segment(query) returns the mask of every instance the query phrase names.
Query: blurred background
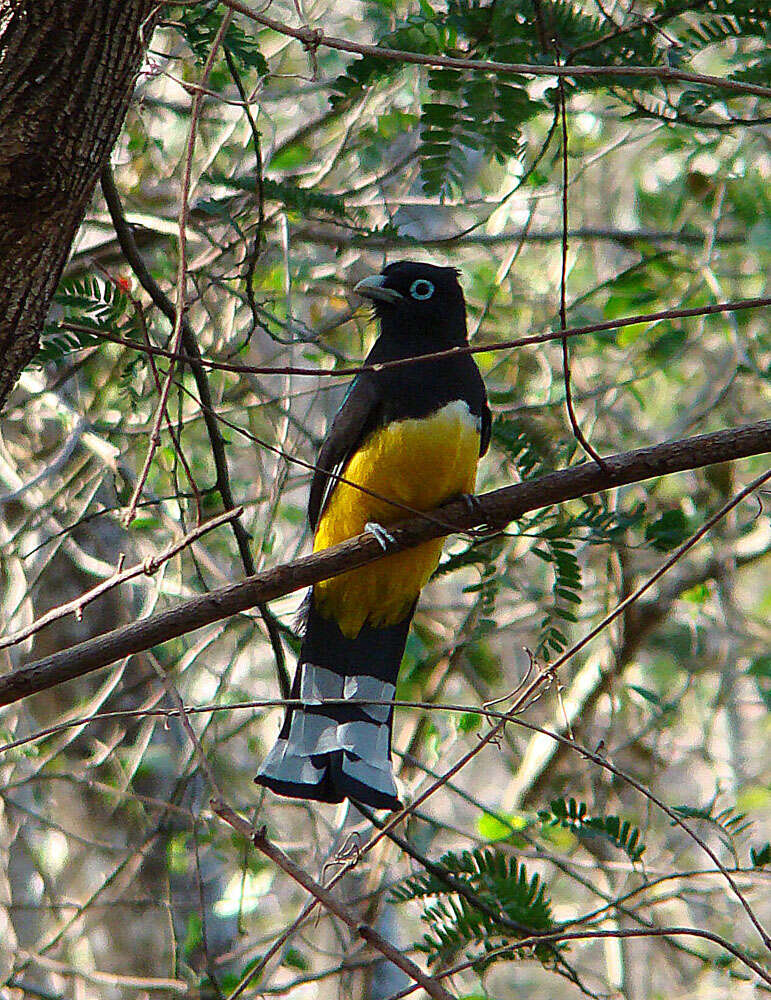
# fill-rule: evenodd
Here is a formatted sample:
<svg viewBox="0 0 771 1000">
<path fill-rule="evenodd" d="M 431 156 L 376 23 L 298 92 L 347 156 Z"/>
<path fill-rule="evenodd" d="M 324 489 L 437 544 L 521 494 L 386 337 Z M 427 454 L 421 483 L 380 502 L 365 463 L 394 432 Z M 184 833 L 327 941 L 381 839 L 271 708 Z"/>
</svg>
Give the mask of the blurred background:
<svg viewBox="0 0 771 1000">
<path fill-rule="evenodd" d="M 559 329 L 564 195 L 558 80 L 415 66 L 301 43 L 237 13 L 214 56 L 195 136 L 187 234 L 186 316 L 205 358 L 280 372 L 206 370 L 210 403 L 188 367 L 175 369 L 159 446 L 143 486 L 140 478 L 169 360 L 141 347 L 170 347 L 171 325 L 138 283 L 120 248 L 101 190 L 96 192 L 59 288 L 39 357 L 13 391 L 0 434 L 0 538 L 3 634 L 9 637 L 123 569 L 143 563 L 223 508 L 205 417 L 214 415 L 257 572 L 310 551 L 305 511 L 311 464 L 349 381 L 334 372 L 362 360 L 377 332 L 352 285 L 393 259 L 424 259 L 460 269 L 470 328 L 494 413 L 492 445 L 479 470 L 480 493 L 583 461 L 566 416 L 560 342 L 494 350 L 498 342 Z M 350 910 L 435 974 L 468 960 L 468 967 L 442 982 L 459 997 L 752 998 L 761 980 L 715 941 L 666 934 L 672 926 L 708 932 L 761 961 L 763 942 L 713 858 L 730 871 L 747 906 L 768 919 L 771 534 L 767 488 L 736 507 L 652 589 L 561 668 L 556 684 L 398 828 L 418 857 L 384 838 L 334 889 Z M 215 790 L 320 882 L 374 829 L 356 809 L 277 799 L 251 781 L 277 733 L 283 709 L 250 702 L 280 699 L 279 672 L 293 673 L 299 592 L 272 603 L 273 642 L 255 609 L 4 709 L 0 721 L 0 994 L 12 998 L 235 997 L 385 998 L 410 983 L 326 911 L 285 935 L 309 897 L 209 810 Z M 769 119 L 761 97 L 664 79 L 566 77 L 568 249 L 564 259 L 568 327 L 769 294 Z M 626 487 L 530 514 L 487 541 L 454 536 L 421 599 L 396 698 L 426 706 L 395 709 L 394 756 L 406 803 L 478 742 L 488 725 L 474 709 L 518 687 L 532 657 L 544 667 L 597 623 L 765 465 L 760 457 Z M 768 83 L 767 14 L 751 3 L 455 2 L 273 2 L 269 16 L 365 44 L 507 62 L 646 65 Z M 602 455 L 761 420 L 768 416 L 771 340 L 762 311 L 751 309 L 636 324 L 571 340 L 572 385 L 580 428 Z M 178 221 L 194 89 L 227 9 L 213 2 L 165 8 L 111 163 L 114 182 L 143 261 L 173 302 L 179 261 Z M 2 650 L 2 672 L 244 576 L 249 568 L 227 523 L 160 565 Z M 448 855 L 445 863 L 494 908 L 525 927 L 627 932 L 490 957 L 485 949 L 515 943 L 516 935 L 427 878 L 420 859 Z M 208 774 L 173 709 L 176 689 L 208 763 Z M 712 851 L 712 857 L 646 794 L 664 801 Z M 597 752 L 641 787 L 585 758 L 580 748 Z M 123 516 L 139 483 L 137 517 L 126 527 Z M 523 723 L 574 737 L 563 744 Z"/>
</svg>

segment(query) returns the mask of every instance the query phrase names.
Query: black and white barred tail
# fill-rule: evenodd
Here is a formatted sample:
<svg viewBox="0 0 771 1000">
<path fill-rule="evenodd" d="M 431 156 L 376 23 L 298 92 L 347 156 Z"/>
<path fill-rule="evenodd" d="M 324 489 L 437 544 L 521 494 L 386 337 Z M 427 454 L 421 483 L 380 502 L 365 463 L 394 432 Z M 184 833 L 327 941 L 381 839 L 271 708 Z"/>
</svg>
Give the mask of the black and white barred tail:
<svg viewBox="0 0 771 1000">
<path fill-rule="evenodd" d="M 311 603 L 304 639 L 290 698 L 303 702 L 299 707 L 289 707 L 277 741 L 254 780 L 281 795 L 337 803 L 347 797 L 376 808 L 398 809 L 400 805 L 390 754 L 393 706 L 397 678 L 412 615 L 397 624 L 381 628 L 365 625 L 354 639 L 345 637 L 332 619 L 323 618 Z"/>
</svg>

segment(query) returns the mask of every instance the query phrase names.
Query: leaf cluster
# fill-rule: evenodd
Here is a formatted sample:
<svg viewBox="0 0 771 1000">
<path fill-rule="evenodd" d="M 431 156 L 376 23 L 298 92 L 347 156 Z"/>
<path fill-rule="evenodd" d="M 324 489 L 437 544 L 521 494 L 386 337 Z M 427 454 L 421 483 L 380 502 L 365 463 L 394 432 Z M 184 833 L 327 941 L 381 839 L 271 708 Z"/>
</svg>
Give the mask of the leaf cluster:
<svg viewBox="0 0 771 1000">
<path fill-rule="evenodd" d="M 510 63 L 545 64 L 578 62 L 601 67 L 630 65 L 663 66 L 690 64 L 708 47 L 737 39 L 763 39 L 768 29 L 768 18 L 759 4 L 744 0 L 711 0 L 687 3 L 663 0 L 650 18 L 633 15 L 622 25 L 604 16 L 590 14 L 575 0 L 541 0 L 537 31 L 530 0 L 453 0 L 437 8 L 422 0 L 419 10 L 379 38 L 379 47 L 430 55 L 442 55 Z M 556 85 L 538 93 L 524 77 L 433 67 L 426 72 L 427 93 L 421 104 L 419 156 L 423 188 L 428 195 L 457 194 L 475 164 L 472 151 L 479 151 L 496 161 L 523 160 L 527 148 L 522 132 L 529 121 L 556 107 Z M 346 106 L 365 97 L 377 85 L 396 82 L 406 67 L 382 56 L 368 54 L 354 60 L 333 83 L 332 107 Z M 661 101 L 662 85 L 656 78 L 615 76 L 610 83 L 600 75 L 563 80 L 568 93 L 609 89 L 632 107 L 635 115 L 657 114 L 656 103 Z M 693 124 L 716 97 L 711 93 L 690 87 L 682 89 L 667 119 Z M 731 78 L 768 81 L 768 50 L 750 47 L 746 63 L 733 71 Z"/>
<path fill-rule="evenodd" d="M 447 852 L 439 862 L 456 880 L 469 888 L 488 908 L 498 912 L 522 928 L 522 938 L 533 933 L 549 931 L 554 926 L 548 897 L 538 875 L 529 876 L 525 866 L 514 858 L 492 848 L 479 848 L 461 853 Z M 468 946 L 481 944 L 486 954 L 508 943 L 513 936 L 489 915 L 474 907 L 464 896 L 448 891 L 447 883 L 429 872 L 422 872 L 407 879 L 392 890 L 392 899 L 398 902 L 436 897 L 424 907 L 423 918 L 429 928 L 417 948 L 426 954 L 431 964 L 446 961 Z M 553 952 L 544 948 L 544 954 Z M 515 950 L 510 957 L 517 957 Z"/>
<path fill-rule="evenodd" d="M 706 823 L 716 830 L 724 845 L 738 861 L 738 839 L 752 827 L 752 821 L 747 819 L 747 814 L 735 812 L 731 806 L 717 810 L 714 803 L 704 807 L 695 807 L 684 805 L 672 807 L 674 812 L 683 819 L 699 820 Z"/>
<path fill-rule="evenodd" d="M 99 331 L 118 331 L 130 332 L 136 328 L 135 317 L 131 300 L 117 285 L 94 275 L 89 275 L 83 278 L 62 280 L 54 296 L 54 313 L 56 320 L 45 325 L 35 360 L 37 364 L 62 361 L 65 356 L 77 350 L 100 343 Z M 85 328 L 77 330 L 63 328 L 62 323 L 69 323 Z"/>
<path fill-rule="evenodd" d="M 181 7 L 176 16 L 176 24 L 199 63 L 204 63 L 208 56 L 226 10 L 217 0 L 204 0 L 193 7 L 187 6 Z M 260 51 L 257 40 L 239 25 L 237 21 L 232 20 L 225 32 L 223 44 L 242 70 L 254 70 L 261 76 L 267 75 L 269 71 L 267 61 Z"/>
<path fill-rule="evenodd" d="M 615 815 L 589 816 L 587 804 L 571 798 L 567 800 L 563 798 L 553 800 L 548 809 L 540 810 L 538 816 L 543 824 L 553 827 L 558 826 L 569 830 L 581 838 L 599 837 L 609 842 L 626 854 L 632 862 L 639 862 L 646 848 L 639 829 L 628 821 Z"/>
</svg>

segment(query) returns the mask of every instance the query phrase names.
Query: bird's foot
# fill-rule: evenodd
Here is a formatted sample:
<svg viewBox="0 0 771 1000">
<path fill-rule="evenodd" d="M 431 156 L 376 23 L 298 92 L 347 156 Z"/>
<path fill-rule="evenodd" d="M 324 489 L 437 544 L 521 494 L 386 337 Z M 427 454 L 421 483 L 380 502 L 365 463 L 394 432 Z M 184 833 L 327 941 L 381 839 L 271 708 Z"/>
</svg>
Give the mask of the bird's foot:
<svg viewBox="0 0 771 1000">
<path fill-rule="evenodd" d="M 500 533 L 498 529 L 486 522 L 486 514 L 483 505 L 477 496 L 466 493 L 462 493 L 456 498 L 463 502 L 470 514 L 478 518 L 483 524 L 479 527 L 475 527 L 468 529 L 468 534 L 475 539 L 480 540 L 490 537 Z"/>
<path fill-rule="evenodd" d="M 470 514 L 479 515 L 484 515 L 484 510 L 482 504 L 476 495 L 467 493 L 461 493 L 458 498 L 465 504 Z"/>
<path fill-rule="evenodd" d="M 396 541 L 392 534 L 386 530 L 383 526 L 376 522 L 367 522 L 364 527 L 365 532 L 373 535 L 384 552 L 388 552 L 390 547 L 396 545 Z"/>
</svg>

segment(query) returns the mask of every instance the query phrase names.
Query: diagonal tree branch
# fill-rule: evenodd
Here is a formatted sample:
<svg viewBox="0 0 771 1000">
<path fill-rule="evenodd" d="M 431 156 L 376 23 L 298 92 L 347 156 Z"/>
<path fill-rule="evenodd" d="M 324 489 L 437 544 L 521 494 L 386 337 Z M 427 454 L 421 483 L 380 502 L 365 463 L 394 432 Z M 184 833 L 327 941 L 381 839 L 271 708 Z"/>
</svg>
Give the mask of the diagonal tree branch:
<svg viewBox="0 0 771 1000">
<path fill-rule="evenodd" d="M 606 457 L 604 470 L 589 462 L 478 496 L 472 506 L 458 499 L 422 516 L 411 518 L 392 529 L 395 552 L 447 534 L 448 525 L 461 532 L 484 523 L 500 527 L 530 511 L 619 486 L 741 458 L 771 452 L 771 419 L 736 428 L 692 437 Z M 378 541 L 371 534 L 362 534 L 330 549 L 323 550 L 182 603 L 166 611 L 93 638 L 31 664 L 0 679 L 0 706 L 10 703 L 202 627 L 375 560 L 384 555 Z"/>
<path fill-rule="evenodd" d="M 268 840 L 264 829 L 254 828 L 222 801 L 212 800 L 211 804 L 215 813 L 240 834 L 248 839 L 267 857 L 316 898 L 322 905 L 345 923 L 353 933 L 358 935 L 404 972 L 436 1000 L 454 1000 L 445 988 L 424 972 L 402 952 L 391 944 L 369 925 L 356 919 L 344 905 L 326 888 L 318 883 L 282 851 Z"/>
</svg>

